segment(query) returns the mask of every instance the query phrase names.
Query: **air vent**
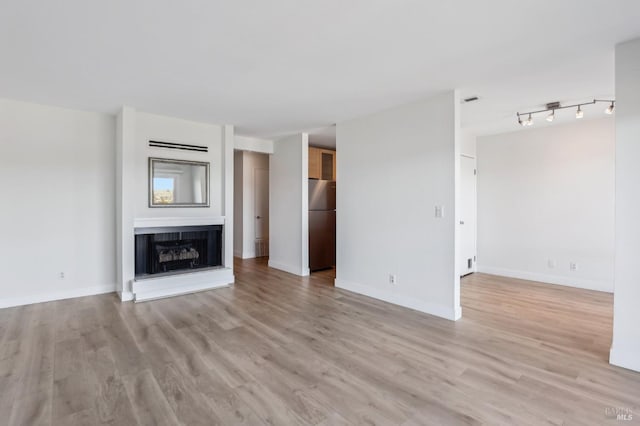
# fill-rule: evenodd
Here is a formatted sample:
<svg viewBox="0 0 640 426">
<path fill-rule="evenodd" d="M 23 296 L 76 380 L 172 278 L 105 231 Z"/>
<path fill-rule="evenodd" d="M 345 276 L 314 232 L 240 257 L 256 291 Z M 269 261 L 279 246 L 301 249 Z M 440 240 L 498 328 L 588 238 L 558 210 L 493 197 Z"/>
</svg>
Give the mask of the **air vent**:
<svg viewBox="0 0 640 426">
<path fill-rule="evenodd" d="M 471 97 L 465 98 L 464 101 L 466 103 L 477 101 L 479 98 L 477 96 L 473 96 Z"/>
<path fill-rule="evenodd" d="M 153 147 L 169 149 L 173 149 L 189 151 L 202 152 L 208 152 L 208 147 L 204 146 L 193 145 L 176 143 L 169 142 L 155 141 L 149 140 L 149 147 Z"/>
<path fill-rule="evenodd" d="M 255 256 L 258 257 L 265 257 L 269 256 L 269 240 L 267 239 L 261 239 L 259 240 L 255 240 Z"/>
</svg>

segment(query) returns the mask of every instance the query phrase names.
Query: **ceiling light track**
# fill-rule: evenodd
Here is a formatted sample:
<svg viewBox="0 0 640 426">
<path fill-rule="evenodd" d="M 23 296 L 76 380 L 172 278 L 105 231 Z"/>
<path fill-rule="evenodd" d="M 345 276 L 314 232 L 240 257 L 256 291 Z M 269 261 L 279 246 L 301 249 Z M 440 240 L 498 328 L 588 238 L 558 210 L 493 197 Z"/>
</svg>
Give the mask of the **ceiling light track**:
<svg viewBox="0 0 640 426">
<path fill-rule="evenodd" d="M 583 106 L 596 104 L 597 103 L 608 103 L 609 105 L 604 112 L 609 115 L 612 114 L 615 108 L 615 100 L 611 100 L 593 99 L 592 101 L 564 106 L 557 102 L 547 104 L 546 108 L 538 110 L 521 113 L 517 111 L 517 116 L 518 124 L 525 126 L 531 126 L 533 123 L 533 115 L 550 112 L 550 113 L 547 117 L 547 121 L 552 122 L 555 117 L 555 111 L 558 110 L 573 108 L 577 108 L 576 113 L 576 118 L 582 118 L 584 114 Z"/>
</svg>

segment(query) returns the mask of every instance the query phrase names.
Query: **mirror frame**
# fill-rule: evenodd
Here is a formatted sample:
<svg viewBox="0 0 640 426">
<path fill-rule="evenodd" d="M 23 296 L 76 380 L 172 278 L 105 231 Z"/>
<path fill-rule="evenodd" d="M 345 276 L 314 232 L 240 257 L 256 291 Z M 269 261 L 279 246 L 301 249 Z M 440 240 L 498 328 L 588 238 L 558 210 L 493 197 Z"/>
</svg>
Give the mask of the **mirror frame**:
<svg viewBox="0 0 640 426">
<path fill-rule="evenodd" d="M 148 168 L 148 198 L 149 208 L 173 208 L 210 207 L 210 162 L 203 162 L 184 160 L 171 159 L 165 158 L 149 157 Z M 184 203 L 162 204 L 155 204 L 153 201 L 153 178 L 154 166 L 156 162 L 187 165 L 204 166 L 205 168 L 205 188 L 206 200 L 202 203 Z"/>
</svg>

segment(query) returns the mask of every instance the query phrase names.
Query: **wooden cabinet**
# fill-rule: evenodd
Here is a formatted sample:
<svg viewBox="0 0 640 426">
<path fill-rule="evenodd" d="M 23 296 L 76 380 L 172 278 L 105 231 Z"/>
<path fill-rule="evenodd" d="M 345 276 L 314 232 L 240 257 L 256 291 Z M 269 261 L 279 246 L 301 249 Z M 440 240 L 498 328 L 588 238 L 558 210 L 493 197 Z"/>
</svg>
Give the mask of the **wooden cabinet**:
<svg viewBox="0 0 640 426">
<path fill-rule="evenodd" d="M 336 180 L 336 151 L 313 147 L 309 147 L 309 157 L 308 161 L 309 165 L 309 178 L 311 179 Z"/>
</svg>

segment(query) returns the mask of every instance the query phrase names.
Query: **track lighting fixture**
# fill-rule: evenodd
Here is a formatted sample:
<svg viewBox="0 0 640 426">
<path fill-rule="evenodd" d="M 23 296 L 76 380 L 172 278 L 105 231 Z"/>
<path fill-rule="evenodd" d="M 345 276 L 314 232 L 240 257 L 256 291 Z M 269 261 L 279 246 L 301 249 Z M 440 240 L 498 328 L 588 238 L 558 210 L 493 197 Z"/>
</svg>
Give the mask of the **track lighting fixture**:
<svg viewBox="0 0 640 426">
<path fill-rule="evenodd" d="M 605 113 L 609 115 L 613 114 L 613 113 L 615 106 L 613 100 L 610 105 L 605 109 Z"/>
<path fill-rule="evenodd" d="M 555 118 L 555 110 L 556 109 L 552 110 L 550 114 L 548 115 L 546 119 L 548 122 L 552 122 Z"/>
<path fill-rule="evenodd" d="M 609 105 L 604 112 L 609 115 L 614 113 L 615 105 L 615 100 L 603 100 L 595 99 L 591 101 L 582 103 L 563 106 L 558 102 L 555 102 L 547 104 L 545 109 L 542 109 L 534 111 L 521 113 L 517 112 L 518 123 L 524 127 L 533 125 L 533 115 L 541 113 L 550 112 L 545 119 L 549 122 L 553 122 L 555 118 L 555 111 L 558 110 L 570 108 L 577 108 L 576 113 L 576 118 L 580 119 L 584 117 L 584 110 L 581 108 L 586 105 L 590 105 L 598 103 L 608 103 Z M 524 115 L 528 118 L 523 119 Z"/>
</svg>

